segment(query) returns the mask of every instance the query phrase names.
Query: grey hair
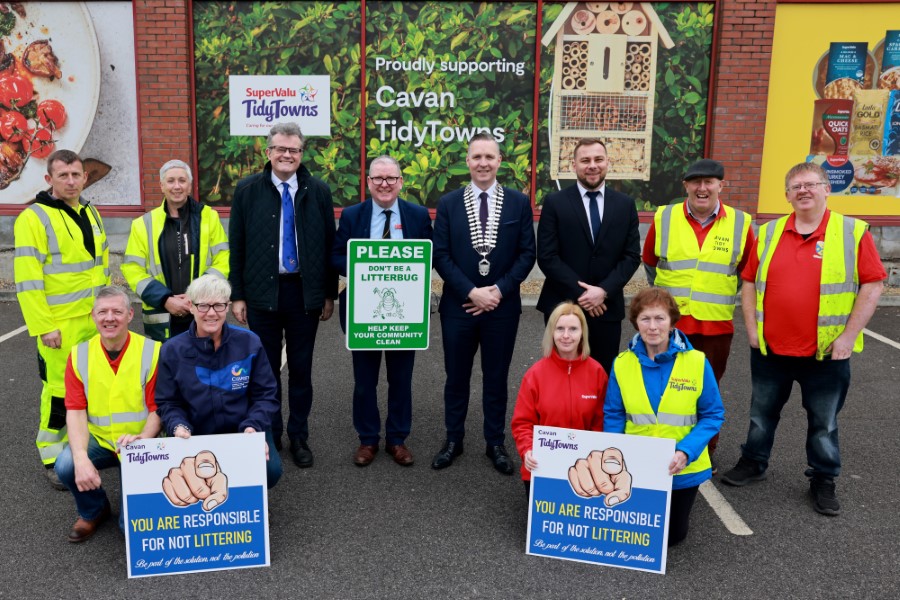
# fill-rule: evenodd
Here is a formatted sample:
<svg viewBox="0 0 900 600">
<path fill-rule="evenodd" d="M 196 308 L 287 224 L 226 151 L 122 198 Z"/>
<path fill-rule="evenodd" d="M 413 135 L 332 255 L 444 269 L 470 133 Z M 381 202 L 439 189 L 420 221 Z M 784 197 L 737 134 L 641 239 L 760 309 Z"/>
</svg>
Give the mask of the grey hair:
<svg viewBox="0 0 900 600">
<path fill-rule="evenodd" d="M 383 163 L 387 163 L 393 165 L 397 168 L 397 172 L 402 175 L 402 170 L 399 163 L 396 159 L 389 155 L 381 155 L 372 160 L 369 166 L 370 171 L 376 164 Z"/>
<path fill-rule="evenodd" d="M 204 274 L 191 282 L 185 291 L 192 303 L 196 304 L 204 301 L 217 300 L 229 301 L 231 296 L 231 286 L 229 282 L 221 277 L 209 274 Z"/>
<path fill-rule="evenodd" d="M 184 169 L 187 174 L 189 182 L 193 181 L 192 171 L 189 165 L 183 161 L 177 159 L 173 159 L 166 162 L 160 169 L 160 182 L 164 182 L 165 175 L 170 169 L 177 168 Z"/>
<path fill-rule="evenodd" d="M 306 141 L 304 136 L 301 131 L 300 127 L 296 123 L 290 122 L 276 123 L 270 130 L 267 139 L 267 147 L 272 145 L 274 136 L 277 135 L 294 136 L 299 137 L 301 145 L 301 149 L 305 148 Z"/>
<path fill-rule="evenodd" d="M 101 299 L 117 297 L 122 298 L 125 306 L 130 307 L 131 302 L 127 292 L 121 287 L 113 285 L 109 285 L 101 288 L 97 293 L 95 297 L 94 306 L 98 304 Z"/>
</svg>

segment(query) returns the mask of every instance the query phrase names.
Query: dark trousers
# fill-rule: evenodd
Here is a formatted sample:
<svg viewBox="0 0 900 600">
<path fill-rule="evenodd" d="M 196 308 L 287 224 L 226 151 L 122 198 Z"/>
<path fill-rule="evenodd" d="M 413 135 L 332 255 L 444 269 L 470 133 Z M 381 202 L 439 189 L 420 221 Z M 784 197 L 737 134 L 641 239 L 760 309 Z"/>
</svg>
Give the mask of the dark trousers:
<svg viewBox="0 0 900 600">
<path fill-rule="evenodd" d="M 385 424 L 385 440 L 388 445 L 396 445 L 403 444 L 410 431 L 412 414 L 412 379 L 415 357 L 415 350 L 380 351 L 376 350 L 352 351 L 353 374 L 355 382 L 353 396 L 353 422 L 361 443 L 365 445 L 378 445 L 381 424 L 377 398 L 377 391 L 382 355 L 385 359 L 388 385 L 388 412 Z"/>
<path fill-rule="evenodd" d="M 694 348 L 704 353 L 711 366 L 715 376 L 717 383 L 720 383 L 726 369 L 728 357 L 729 357 L 733 337 L 733 333 L 711 336 L 696 334 L 689 335 L 689 340 Z M 711 457 L 715 453 L 719 439 L 718 432 L 710 441 L 708 445 L 708 450 Z"/>
<path fill-rule="evenodd" d="M 475 353 L 480 347 L 483 382 L 482 398 L 484 417 L 484 439 L 489 446 L 503 445 L 508 395 L 508 375 L 516 338 L 520 313 L 499 316 L 489 312 L 475 317 L 469 316 L 464 317 L 441 315 L 446 382 L 444 390 L 445 422 L 448 440 L 452 442 L 462 442 L 465 431 L 465 423 L 470 397 L 470 383 Z"/>
<path fill-rule="evenodd" d="M 277 397 L 281 402 L 282 390 L 280 371 L 283 338 L 285 342 L 288 370 L 288 400 L 290 412 L 287 428 L 288 437 L 292 440 L 296 439 L 307 441 L 309 434 L 308 419 L 311 408 L 313 393 L 311 372 L 314 346 L 321 309 L 307 312 L 303 307 L 302 277 L 295 275 L 281 275 L 279 279 L 278 307 L 276 311 L 258 310 L 248 307 L 247 311 L 249 328 L 260 337 L 277 383 Z M 275 439 L 280 439 L 284 429 L 282 413 L 278 411 L 272 418 L 272 434 Z"/>
<path fill-rule="evenodd" d="M 591 317 L 585 314 L 588 327 L 588 340 L 590 348 L 590 356 L 600 363 L 606 373 L 610 375 L 614 358 L 620 353 L 620 345 L 622 325 L 620 321 L 606 321 Z M 545 312 L 544 317 L 545 327 L 549 319 L 550 312 Z"/>
<path fill-rule="evenodd" d="M 673 546 L 679 543 L 685 539 L 688 534 L 690 514 L 698 491 L 699 485 L 694 487 L 672 490 L 670 503 L 669 520 L 668 546 Z"/>
</svg>

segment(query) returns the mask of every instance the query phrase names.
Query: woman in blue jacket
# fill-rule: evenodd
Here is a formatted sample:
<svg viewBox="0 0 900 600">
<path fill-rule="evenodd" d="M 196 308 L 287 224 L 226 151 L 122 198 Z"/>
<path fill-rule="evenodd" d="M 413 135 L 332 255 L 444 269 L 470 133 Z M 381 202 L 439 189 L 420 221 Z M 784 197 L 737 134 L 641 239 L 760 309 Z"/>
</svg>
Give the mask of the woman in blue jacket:
<svg viewBox="0 0 900 600">
<path fill-rule="evenodd" d="M 168 340 L 160 350 L 156 392 L 157 411 L 167 434 L 187 439 L 192 435 L 265 432 L 268 487 L 273 487 L 282 474 L 281 459 L 275 448 L 271 430 L 271 418 L 279 408 L 276 398 L 276 381 L 260 341 L 254 332 L 225 323 L 232 288 L 226 280 L 212 275 L 204 275 L 191 282 L 186 292 L 192 304 L 191 311 L 195 318 L 187 331 Z"/>
<path fill-rule="evenodd" d="M 682 541 L 687 535 L 691 510 L 700 484 L 711 478 L 711 465 L 706 446 L 724 423 L 724 408 L 712 369 L 704 354 L 692 348 L 686 336 L 673 327 L 681 316 L 674 299 L 668 292 L 657 287 L 640 291 L 632 300 L 629 310 L 629 319 L 638 331 L 625 351 L 616 358 L 608 385 L 604 408 L 604 431 L 609 432 L 670 438 L 676 440 L 675 453 L 669 467 L 669 473 L 674 476 L 670 504 L 668 545 L 672 546 Z"/>
</svg>

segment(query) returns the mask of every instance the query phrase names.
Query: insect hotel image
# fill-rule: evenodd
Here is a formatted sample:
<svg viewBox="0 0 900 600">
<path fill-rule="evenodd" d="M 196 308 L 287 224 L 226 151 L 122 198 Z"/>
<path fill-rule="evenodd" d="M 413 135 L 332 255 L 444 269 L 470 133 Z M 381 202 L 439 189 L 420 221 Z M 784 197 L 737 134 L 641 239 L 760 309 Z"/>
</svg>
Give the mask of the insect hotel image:
<svg viewBox="0 0 900 600">
<path fill-rule="evenodd" d="M 551 179 L 576 179 L 573 162 L 573 150 L 578 139 L 584 137 L 601 137 L 605 142 L 612 160 L 607 179 L 649 179 L 658 42 L 670 50 L 674 44 L 649 2 L 569 2 L 541 40 L 545 47 L 555 41 L 553 82 L 551 88 L 550 119 Z"/>
</svg>

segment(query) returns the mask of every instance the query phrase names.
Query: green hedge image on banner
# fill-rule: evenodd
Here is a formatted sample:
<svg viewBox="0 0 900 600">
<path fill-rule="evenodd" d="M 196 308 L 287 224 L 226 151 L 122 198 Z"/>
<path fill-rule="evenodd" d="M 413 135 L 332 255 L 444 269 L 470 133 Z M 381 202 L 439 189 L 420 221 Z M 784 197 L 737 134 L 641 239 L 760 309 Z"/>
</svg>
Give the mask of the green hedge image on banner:
<svg viewBox="0 0 900 600">
<path fill-rule="evenodd" d="M 265 137 L 231 136 L 229 128 L 228 75 L 330 75 L 331 81 L 332 135 L 330 139 L 308 138 L 302 164 L 330 186 L 336 206 L 353 204 L 359 201 L 361 61 L 360 48 L 361 2 L 193 2 L 196 101 L 200 199 L 214 205 L 229 205 L 237 182 L 242 178 L 260 171 L 265 163 Z"/>
<path fill-rule="evenodd" d="M 502 184 L 529 193 L 533 122 L 533 95 L 536 4 L 531 2 L 367 2 L 366 27 L 367 36 L 366 155 L 369 159 L 388 153 L 400 162 L 404 179 L 403 198 L 434 208 L 440 196 L 466 184 L 470 180 L 465 158 L 469 138 L 479 128 L 487 128 L 499 139 L 503 161 L 497 178 Z"/>
</svg>

